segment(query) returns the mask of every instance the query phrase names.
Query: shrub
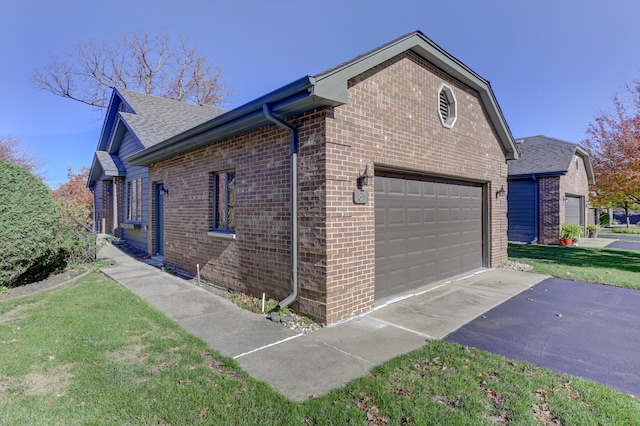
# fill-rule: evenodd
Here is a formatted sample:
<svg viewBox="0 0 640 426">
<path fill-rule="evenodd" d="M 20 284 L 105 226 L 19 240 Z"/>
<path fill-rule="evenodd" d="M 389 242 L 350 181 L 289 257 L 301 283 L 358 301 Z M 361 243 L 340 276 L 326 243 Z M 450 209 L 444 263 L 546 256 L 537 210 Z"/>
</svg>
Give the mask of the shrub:
<svg viewBox="0 0 640 426">
<path fill-rule="evenodd" d="M 15 164 L 0 159 L 0 286 L 7 285 L 13 285 L 20 276 L 31 270 L 37 269 L 50 264 L 57 257 L 56 240 L 59 217 L 55 203 L 46 185 L 37 177 Z"/>
<path fill-rule="evenodd" d="M 58 236 L 58 245 L 59 255 L 65 265 L 78 265 L 95 261 L 97 249 L 97 236 L 91 228 L 91 223 L 86 217 L 86 210 L 73 201 L 60 196 L 56 199 L 56 195 L 54 191 L 54 196 L 60 217 L 59 231 Z"/>
<path fill-rule="evenodd" d="M 600 215 L 600 224 L 604 226 L 609 226 L 610 224 L 610 216 L 608 213 L 604 212 L 603 211 Z"/>
<path fill-rule="evenodd" d="M 575 240 L 580 236 L 582 232 L 582 228 L 580 225 L 576 224 L 568 224 L 566 223 L 562 225 L 561 238 L 564 239 L 570 239 Z"/>
</svg>

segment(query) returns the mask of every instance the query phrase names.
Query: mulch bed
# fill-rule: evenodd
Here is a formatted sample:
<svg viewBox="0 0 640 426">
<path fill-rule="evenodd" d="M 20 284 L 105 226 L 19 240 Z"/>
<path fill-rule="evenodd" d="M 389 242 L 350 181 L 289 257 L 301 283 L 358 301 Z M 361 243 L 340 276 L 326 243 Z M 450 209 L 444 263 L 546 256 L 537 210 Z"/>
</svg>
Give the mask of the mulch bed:
<svg viewBox="0 0 640 426">
<path fill-rule="evenodd" d="M 120 243 L 113 243 L 113 246 L 117 248 L 128 255 L 137 260 L 142 260 L 149 259 L 151 256 L 145 251 L 137 248 L 127 243 L 122 242 Z"/>
<path fill-rule="evenodd" d="M 9 293 L 0 293 L 0 301 L 37 294 L 43 292 L 66 287 L 72 285 L 76 278 L 90 270 L 89 266 L 84 268 L 71 268 L 61 273 L 51 275 L 44 279 L 34 282 L 20 285 L 15 287 L 11 287 Z M 147 253 L 128 244 L 127 243 L 113 245 L 136 260 L 144 260 L 150 257 Z"/>
</svg>

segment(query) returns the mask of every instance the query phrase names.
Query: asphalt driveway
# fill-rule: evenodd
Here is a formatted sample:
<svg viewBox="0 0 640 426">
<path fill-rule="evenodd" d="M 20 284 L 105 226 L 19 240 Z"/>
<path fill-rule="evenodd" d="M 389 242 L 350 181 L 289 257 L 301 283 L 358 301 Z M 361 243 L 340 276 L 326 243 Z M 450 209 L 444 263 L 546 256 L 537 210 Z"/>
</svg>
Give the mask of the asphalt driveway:
<svg viewBox="0 0 640 426">
<path fill-rule="evenodd" d="M 633 250 L 640 251 L 640 240 L 617 240 L 619 241 L 615 241 L 610 244 L 605 247 L 607 248 L 613 248 L 618 249 Z"/>
<path fill-rule="evenodd" d="M 601 235 L 601 239 L 602 238 L 614 239 L 617 240 L 605 246 L 606 248 L 610 248 L 640 251 L 640 235 L 620 234 L 607 234 Z"/>
<path fill-rule="evenodd" d="M 549 278 L 491 310 L 446 337 L 446 339 L 512 358 L 522 360 L 560 372 L 591 379 L 624 392 L 640 395 L 640 291 L 604 285 Z"/>
</svg>

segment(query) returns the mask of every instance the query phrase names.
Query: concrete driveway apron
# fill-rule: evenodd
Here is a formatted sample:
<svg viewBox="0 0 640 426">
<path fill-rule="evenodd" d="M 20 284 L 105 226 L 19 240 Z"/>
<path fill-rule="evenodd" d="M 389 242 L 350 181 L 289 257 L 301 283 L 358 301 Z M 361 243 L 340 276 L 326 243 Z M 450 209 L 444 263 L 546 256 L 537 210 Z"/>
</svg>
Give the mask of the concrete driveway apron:
<svg viewBox="0 0 640 426">
<path fill-rule="evenodd" d="M 525 361 L 560 372 L 582 377 L 602 383 L 624 392 L 640 395 L 640 302 L 640 291 L 598 284 L 548 278 L 526 291 L 514 297 L 447 336 L 447 340 L 474 347 L 508 357 Z"/>
<path fill-rule="evenodd" d="M 419 348 L 432 338 L 441 338 L 474 318 L 544 279 L 542 275 L 506 270 L 483 270 L 426 286 L 391 300 L 379 301 L 371 312 L 321 329 L 308 334 L 302 334 L 266 320 L 264 316 L 249 313 L 220 297 L 182 279 L 163 272 L 159 269 L 134 260 L 110 244 L 100 249 L 99 258 L 113 260 L 115 264 L 101 268 L 103 272 L 174 320 L 189 332 L 201 338 L 213 349 L 235 360 L 250 375 L 269 384 L 277 391 L 295 401 L 304 401 L 312 395 L 322 395 L 356 378 L 366 375 L 373 367 L 397 356 Z"/>
</svg>

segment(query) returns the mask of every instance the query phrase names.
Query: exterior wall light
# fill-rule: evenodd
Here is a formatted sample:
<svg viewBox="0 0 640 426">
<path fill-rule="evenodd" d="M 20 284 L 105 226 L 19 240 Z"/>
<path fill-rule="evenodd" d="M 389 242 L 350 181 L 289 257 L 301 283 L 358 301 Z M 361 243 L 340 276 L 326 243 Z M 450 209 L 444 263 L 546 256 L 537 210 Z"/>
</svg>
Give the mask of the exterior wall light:
<svg viewBox="0 0 640 426">
<path fill-rule="evenodd" d="M 357 179 L 357 188 L 353 194 L 353 200 L 355 204 L 367 204 L 369 197 L 369 193 L 363 189 L 366 186 L 371 186 L 374 176 L 369 173 L 367 164 L 364 171 Z"/>
<path fill-rule="evenodd" d="M 164 195 L 168 195 L 169 193 L 169 192 L 168 188 L 163 185 L 165 184 L 161 184 L 159 191 Z"/>
<path fill-rule="evenodd" d="M 501 185 L 501 189 L 496 192 L 496 198 L 500 197 L 504 197 L 506 194 L 506 192 L 503 185 Z"/>
<path fill-rule="evenodd" d="M 364 172 L 357 179 L 357 187 L 362 190 L 364 186 L 371 186 L 372 184 L 373 179 L 373 175 L 370 174 L 368 170 L 368 165 L 366 165 L 365 168 Z"/>
</svg>

